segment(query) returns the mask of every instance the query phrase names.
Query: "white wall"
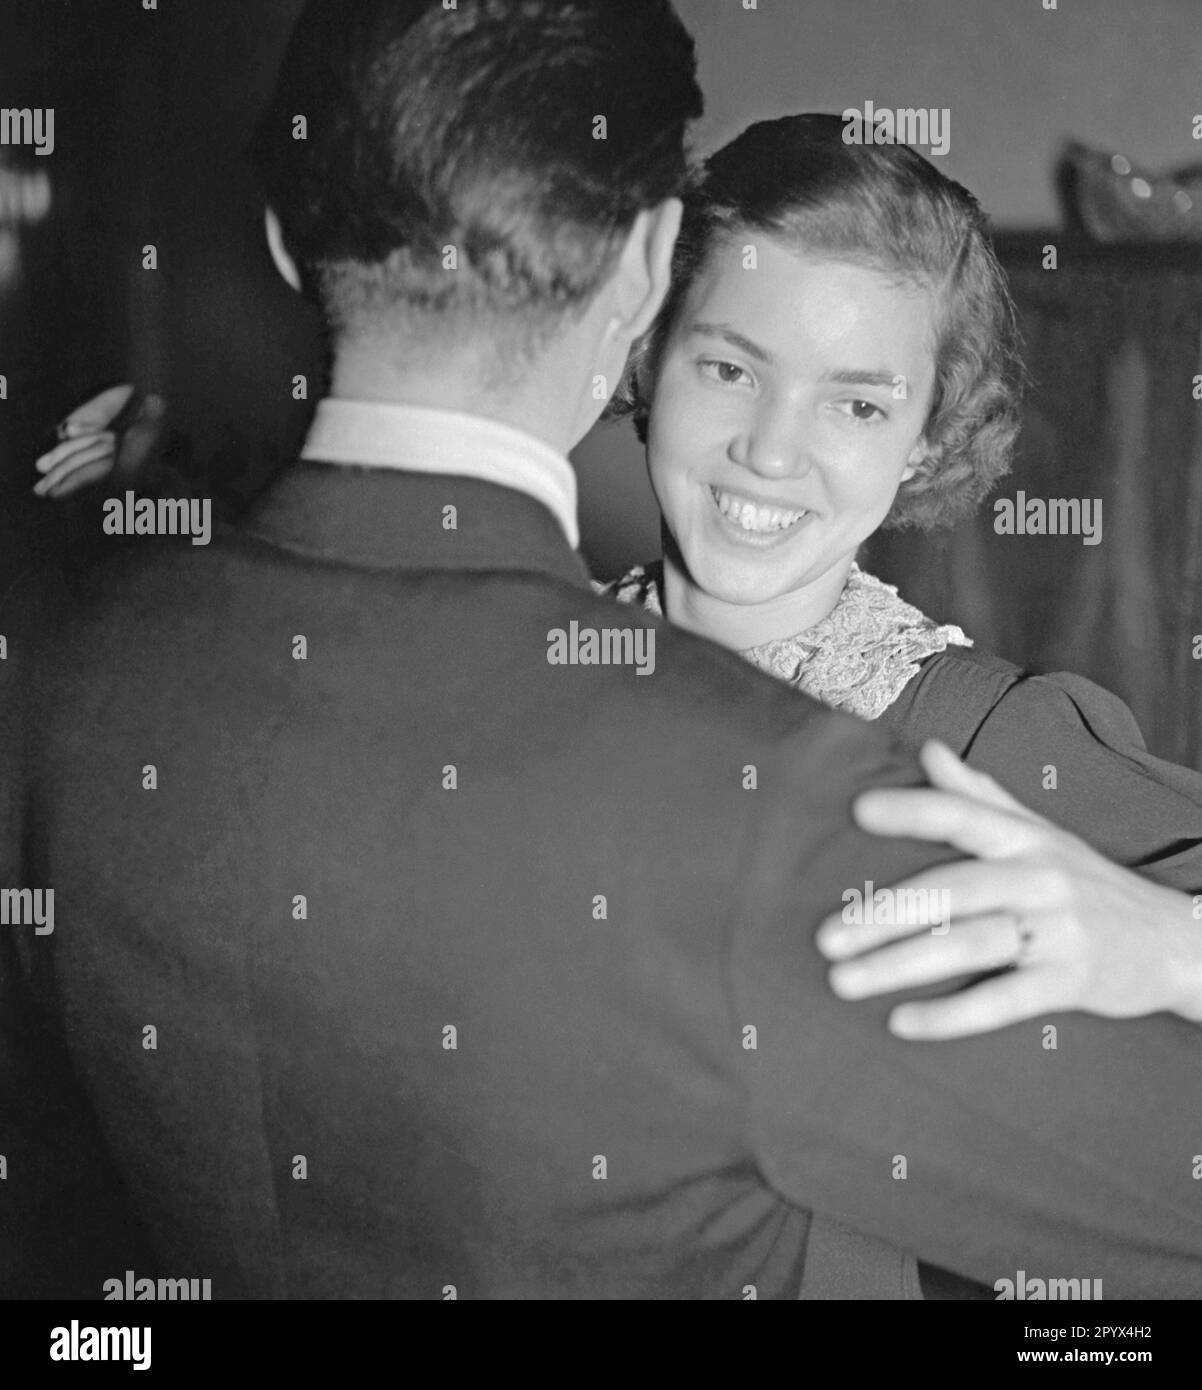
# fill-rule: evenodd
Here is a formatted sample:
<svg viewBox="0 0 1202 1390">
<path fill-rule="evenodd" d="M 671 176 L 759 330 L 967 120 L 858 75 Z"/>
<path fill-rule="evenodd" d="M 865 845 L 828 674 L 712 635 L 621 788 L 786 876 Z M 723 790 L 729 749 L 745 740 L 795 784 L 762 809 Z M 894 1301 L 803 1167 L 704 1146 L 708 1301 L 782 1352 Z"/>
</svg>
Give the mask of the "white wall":
<svg viewBox="0 0 1202 1390">
<path fill-rule="evenodd" d="M 840 110 L 872 100 L 877 106 L 947 108 L 951 111 L 952 147 L 940 166 L 970 187 L 1005 227 L 1048 226 L 1057 215 L 1051 173 L 1058 145 L 1068 135 L 1128 154 L 1135 161 L 1162 167 L 1202 159 L 1202 143 L 1191 139 L 1192 117 L 1202 111 L 1202 0 L 1059 0 L 1056 11 L 1045 11 L 1042 0 L 757 0 L 757 11 L 744 11 L 743 0 L 677 0 L 679 11 L 697 38 L 708 111 L 699 135 L 703 151 L 722 143 L 752 120 L 804 110 Z"/>
</svg>

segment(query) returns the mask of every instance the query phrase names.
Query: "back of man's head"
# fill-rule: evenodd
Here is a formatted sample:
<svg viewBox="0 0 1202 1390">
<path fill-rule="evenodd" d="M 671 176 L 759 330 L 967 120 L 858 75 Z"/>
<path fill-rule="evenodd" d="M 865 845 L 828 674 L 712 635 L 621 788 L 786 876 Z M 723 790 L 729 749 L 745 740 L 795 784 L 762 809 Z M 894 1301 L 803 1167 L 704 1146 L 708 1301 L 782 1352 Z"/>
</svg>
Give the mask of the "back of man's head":
<svg viewBox="0 0 1202 1390">
<path fill-rule="evenodd" d="M 335 334 L 387 331 L 420 341 L 435 331 L 458 333 L 494 326 L 512 345 L 530 346 L 586 307 L 606 276 L 638 214 L 676 194 L 685 176 L 685 129 L 702 109 L 692 40 L 666 0 L 338 0 L 310 0 L 285 55 L 274 99 L 256 134 L 254 154 L 269 201 L 281 220 L 286 247 L 321 300 Z"/>
</svg>

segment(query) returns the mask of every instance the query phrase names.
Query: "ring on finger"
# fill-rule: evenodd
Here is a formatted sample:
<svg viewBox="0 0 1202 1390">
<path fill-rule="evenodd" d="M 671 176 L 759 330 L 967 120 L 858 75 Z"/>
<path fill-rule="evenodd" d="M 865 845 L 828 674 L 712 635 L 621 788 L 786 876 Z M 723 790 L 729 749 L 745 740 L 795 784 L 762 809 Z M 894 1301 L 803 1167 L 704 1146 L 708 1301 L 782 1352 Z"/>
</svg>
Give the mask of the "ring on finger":
<svg viewBox="0 0 1202 1390">
<path fill-rule="evenodd" d="M 1030 963 L 1034 937 L 1034 929 L 1029 920 L 1024 916 L 1017 916 L 1013 919 L 1016 933 L 1016 947 L 1011 963 L 1011 968 L 1020 969 Z"/>
</svg>

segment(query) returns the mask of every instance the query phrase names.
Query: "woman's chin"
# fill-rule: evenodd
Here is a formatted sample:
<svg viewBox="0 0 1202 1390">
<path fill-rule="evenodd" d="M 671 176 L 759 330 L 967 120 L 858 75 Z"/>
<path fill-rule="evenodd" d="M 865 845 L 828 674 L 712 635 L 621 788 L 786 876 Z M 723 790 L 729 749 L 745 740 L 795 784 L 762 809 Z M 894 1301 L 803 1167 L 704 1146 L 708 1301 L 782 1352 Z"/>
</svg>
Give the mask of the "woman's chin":
<svg viewBox="0 0 1202 1390">
<path fill-rule="evenodd" d="M 703 563 L 695 567 L 690 564 L 690 570 L 698 587 L 711 601 L 744 607 L 752 607 L 771 603 L 785 597 L 800 585 L 782 580 L 779 570 L 773 575 L 743 568 L 718 567 Z"/>
</svg>

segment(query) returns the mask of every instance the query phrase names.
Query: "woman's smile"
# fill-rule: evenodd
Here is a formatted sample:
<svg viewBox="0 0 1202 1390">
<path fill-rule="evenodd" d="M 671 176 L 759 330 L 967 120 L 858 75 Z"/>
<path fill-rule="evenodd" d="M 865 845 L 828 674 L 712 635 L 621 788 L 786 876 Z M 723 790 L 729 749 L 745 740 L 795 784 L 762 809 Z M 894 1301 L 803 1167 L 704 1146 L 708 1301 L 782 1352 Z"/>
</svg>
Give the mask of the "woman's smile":
<svg viewBox="0 0 1202 1390">
<path fill-rule="evenodd" d="M 712 499 L 717 528 L 724 537 L 736 544 L 762 549 L 782 545 L 798 533 L 816 515 L 813 511 L 770 500 L 752 496 L 740 490 L 708 485 L 707 489 Z"/>
</svg>

